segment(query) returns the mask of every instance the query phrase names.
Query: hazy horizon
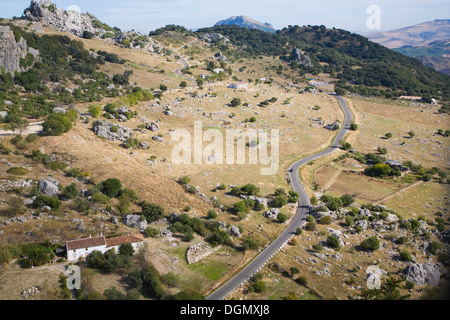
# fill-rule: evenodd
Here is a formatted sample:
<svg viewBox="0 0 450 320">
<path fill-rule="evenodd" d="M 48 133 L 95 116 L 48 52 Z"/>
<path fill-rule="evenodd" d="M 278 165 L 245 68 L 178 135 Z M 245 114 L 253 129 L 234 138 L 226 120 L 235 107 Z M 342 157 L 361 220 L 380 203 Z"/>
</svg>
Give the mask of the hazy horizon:
<svg viewBox="0 0 450 320">
<path fill-rule="evenodd" d="M 432 0 L 425 3 L 413 0 L 408 2 L 391 0 L 379 0 L 377 4 L 372 1 L 362 0 L 355 4 L 352 0 L 343 0 L 338 3 L 330 0 L 322 0 L 320 7 L 312 6 L 309 1 L 278 0 L 250 0 L 244 1 L 230 0 L 226 2 L 214 0 L 127 0 L 93 1 L 55 0 L 53 1 L 60 9 L 77 8 L 83 13 L 90 12 L 102 21 L 111 26 L 116 26 L 125 31 L 134 30 L 147 34 L 151 31 L 169 24 L 181 25 L 189 29 L 195 29 L 212 26 L 219 21 L 230 17 L 243 15 L 264 23 L 271 23 L 276 30 L 292 25 L 324 25 L 329 28 L 333 27 L 363 34 L 386 31 L 405 27 L 428 21 L 439 19 L 448 19 L 441 14 L 450 12 L 450 3 L 446 0 Z M 21 17 L 24 9 L 29 6 L 31 0 L 0 0 L 2 9 L 1 18 Z M 370 15 L 366 9 L 371 5 L 379 6 L 381 13 L 381 20 L 380 29 L 372 30 L 367 28 L 366 22 Z"/>
</svg>

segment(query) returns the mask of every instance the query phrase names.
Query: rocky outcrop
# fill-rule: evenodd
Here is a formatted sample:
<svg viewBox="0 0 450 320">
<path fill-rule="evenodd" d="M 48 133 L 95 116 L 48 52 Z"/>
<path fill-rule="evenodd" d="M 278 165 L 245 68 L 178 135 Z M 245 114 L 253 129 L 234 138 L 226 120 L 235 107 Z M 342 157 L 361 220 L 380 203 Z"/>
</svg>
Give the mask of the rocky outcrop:
<svg viewBox="0 0 450 320">
<path fill-rule="evenodd" d="M 34 62 L 38 58 L 39 54 L 38 50 L 28 47 L 26 40 L 24 40 L 22 36 L 18 41 L 9 26 L 0 26 L 0 69 L 2 68 L 8 73 L 13 73 L 17 71 L 25 71 L 27 68 L 22 67 L 20 61 L 25 58 L 26 58 L 29 53 L 33 56 Z"/>
<path fill-rule="evenodd" d="M 299 49 L 295 48 L 293 48 L 292 53 L 293 60 L 297 62 L 300 65 L 307 66 L 311 66 L 312 64 L 308 55 L 302 53 Z"/>
<path fill-rule="evenodd" d="M 280 209 L 276 208 L 273 208 L 269 210 L 264 213 L 264 217 L 271 219 L 277 219 L 279 212 L 280 214 Z"/>
<path fill-rule="evenodd" d="M 213 248 L 208 245 L 204 243 L 198 243 L 189 247 L 186 253 L 186 259 L 189 265 L 190 264 L 200 261 L 211 254 L 217 250 L 221 248 L 221 246 L 216 246 L 218 247 Z"/>
<path fill-rule="evenodd" d="M 239 237 L 237 238 L 241 237 L 241 233 L 239 228 L 236 226 L 232 225 L 230 228 L 230 232 L 229 230 L 230 235 L 234 237 Z"/>
<path fill-rule="evenodd" d="M 231 41 L 226 37 L 221 34 L 217 33 L 205 33 L 207 34 L 203 34 L 200 38 L 210 43 L 211 42 L 217 42 L 215 41 L 221 42 L 224 44 L 225 44 Z"/>
<path fill-rule="evenodd" d="M 49 177 L 46 178 L 42 179 L 41 179 L 39 183 L 39 192 L 46 196 L 51 196 L 49 197 L 59 194 L 59 186 L 58 188 L 59 183 L 57 180 Z"/>
<path fill-rule="evenodd" d="M 94 20 L 98 20 L 93 14 L 87 13 L 86 14 L 71 10 L 64 10 L 58 7 L 50 1 L 45 1 L 43 0 L 39 2 L 32 0 L 30 6 L 23 12 L 23 18 L 32 21 L 41 22 L 59 31 L 72 33 L 81 37 L 85 30 L 94 34 L 96 33 L 100 35 L 106 33 L 105 29 L 94 27 Z"/>
<path fill-rule="evenodd" d="M 144 230 L 147 226 L 147 220 L 141 220 L 141 216 L 139 215 L 138 215 L 129 214 L 125 216 L 122 221 L 128 227 L 133 228 L 137 228 L 141 230 Z"/>
<path fill-rule="evenodd" d="M 67 32 L 82 37 L 85 30 L 95 36 L 101 37 L 107 33 L 111 33 L 113 29 L 104 30 L 105 26 L 91 13 L 83 13 L 72 10 L 65 10 L 58 8 L 50 1 L 43 0 L 39 2 L 32 0 L 30 5 L 24 12 L 22 18 L 36 22 L 41 22 L 45 25 L 49 26 L 58 31 Z M 115 34 L 113 38 L 108 37 L 105 41 L 111 41 L 121 45 L 125 44 L 128 48 L 142 50 L 149 52 L 159 51 L 162 47 L 150 37 L 141 34 L 137 32 L 129 32 L 123 33 L 116 28 L 113 33 Z M 137 37 L 146 40 L 137 42 L 132 40 Z"/>
<path fill-rule="evenodd" d="M 95 121 L 93 128 L 93 132 L 98 136 L 103 137 L 111 141 L 124 141 L 131 137 L 132 132 L 130 128 L 105 121 Z"/>
<path fill-rule="evenodd" d="M 430 263 L 421 263 L 423 264 L 415 263 L 411 263 L 405 268 L 404 272 L 406 276 L 406 280 L 413 282 L 418 285 L 425 285 L 438 286 L 440 277 L 440 272 L 439 268 L 436 264 Z"/>
</svg>

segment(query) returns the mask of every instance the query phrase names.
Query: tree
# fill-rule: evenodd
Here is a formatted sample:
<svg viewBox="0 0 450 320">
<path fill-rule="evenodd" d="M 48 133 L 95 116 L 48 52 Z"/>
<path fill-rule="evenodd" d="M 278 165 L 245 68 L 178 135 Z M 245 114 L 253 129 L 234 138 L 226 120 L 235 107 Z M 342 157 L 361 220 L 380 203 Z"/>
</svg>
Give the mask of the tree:
<svg viewBox="0 0 450 320">
<path fill-rule="evenodd" d="M 209 210 L 207 213 L 208 220 L 209 219 L 215 219 L 217 216 L 217 212 L 213 210 Z"/>
<path fill-rule="evenodd" d="M 132 245 L 133 244 L 128 243 L 124 243 L 119 246 L 119 253 L 120 255 L 131 256 L 134 254 L 134 249 Z"/>
<path fill-rule="evenodd" d="M 152 222 L 160 219 L 163 218 L 165 212 L 164 208 L 159 205 L 151 203 L 145 202 L 142 205 L 142 213 L 146 218 L 148 222 Z"/>
<path fill-rule="evenodd" d="M 127 215 L 130 211 L 131 201 L 129 196 L 125 193 L 123 194 L 121 194 L 118 198 L 119 202 L 118 203 L 115 207 L 118 211 L 121 216 L 123 216 Z"/>
<path fill-rule="evenodd" d="M 290 269 L 290 273 L 292 277 L 295 276 L 295 275 L 300 273 L 300 270 L 296 267 L 291 267 Z"/>
<path fill-rule="evenodd" d="M 403 261 L 409 262 L 413 260 L 411 254 L 406 250 L 404 249 L 399 252 L 400 259 Z"/>
<path fill-rule="evenodd" d="M 389 139 L 393 136 L 392 133 L 389 132 L 385 134 L 385 136 L 388 140 Z"/>
<path fill-rule="evenodd" d="M 355 199 L 354 198 L 354 197 L 348 194 L 345 194 L 339 198 L 342 200 L 342 205 L 346 207 L 347 206 L 348 206 L 353 203 Z"/>
<path fill-rule="evenodd" d="M 181 81 L 180 86 L 182 88 L 186 88 L 187 86 L 187 82 L 185 81 Z"/>
<path fill-rule="evenodd" d="M 69 131 L 72 127 L 72 122 L 65 115 L 61 114 L 51 114 L 43 123 L 42 125 L 44 134 L 51 136 L 58 136 L 64 133 Z"/>
<path fill-rule="evenodd" d="M 366 251 L 373 251 L 371 252 L 378 250 L 380 247 L 380 242 L 378 238 L 374 236 L 375 237 L 371 237 L 362 241 L 360 245 L 363 250 Z"/>
<path fill-rule="evenodd" d="M 241 99 L 239 98 L 233 98 L 230 103 L 231 108 L 232 107 L 236 107 L 240 105 L 241 103 Z"/>
<path fill-rule="evenodd" d="M 82 37 L 85 39 L 92 39 L 94 36 L 95 35 L 91 32 L 86 30 L 84 31 L 83 32 Z"/>
<path fill-rule="evenodd" d="M 326 240 L 327 245 L 331 247 L 332 248 L 336 249 L 340 248 L 340 243 L 339 239 L 335 236 L 328 236 Z"/>
<path fill-rule="evenodd" d="M 99 186 L 100 191 L 106 195 L 112 198 L 115 198 L 120 193 L 122 186 L 122 185 L 119 179 L 115 178 L 108 178 L 108 179 L 102 182 Z"/>
<path fill-rule="evenodd" d="M 98 118 L 100 116 L 102 109 L 103 108 L 99 105 L 93 104 L 88 107 L 88 111 L 91 116 L 95 118 Z"/>
<path fill-rule="evenodd" d="M 352 122 L 350 126 L 350 130 L 355 131 L 358 129 L 358 125 L 354 122 Z"/>
<path fill-rule="evenodd" d="M 412 138 L 416 135 L 415 134 L 413 131 L 409 131 L 408 134 L 410 137 L 411 138 Z"/>
<path fill-rule="evenodd" d="M 76 183 L 72 182 L 74 183 L 72 183 L 64 188 L 63 195 L 65 196 L 69 199 L 73 199 L 77 197 L 80 193 L 78 189 L 77 188 Z"/>
<path fill-rule="evenodd" d="M 351 300 L 355 299 L 356 300 L 404 300 L 408 299 L 411 295 L 401 295 L 400 289 L 400 283 L 404 281 L 403 279 L 394 278 L 392 276 L 387 279 L 381 284 L 380 288 L 368 289 L 362 289 L 361 294 L 356 298 L 349 296 Z"/>
<path fill-rule="evenodd" d="M 325 225 L 331 224 L 332 220 L 332 217 L 328 215 L 327 216 L 323 216 L 319 221 L 320 224 L 327 224 Z"/>
<path fill-rule="evenodd" d="M 286 222 L 288 218 L 287 215 L 283 214 L 284 213 L 279 213 L 277 216 L 277 220 L 281 223 L 282 223 Z"/>
<path fill-rule="evenodd" d="M 277 207 L 282 207 L 286 205 L 288 201 L 287 197 L 284 195 L 277 195 L 273 200 L 273 205 Z"/>
<path fill-rule="evenodd" d="M 22 214 L 26 211 L 26 208 L 23 200 L 22 197 L 16 197 L 18 196 L 14 197 L 11 197 L 11 198 L 7 200 L 7 210 L 5 210 L 4 214 L 8 216 L 14 216 Z"/>
<path fill-rule="evenodd" d="M 163 91 L 163 92 L 168 90 L 168 87 L 166 85 L 162 84 L 160 84 L 160 90 Z"/>
</svg>

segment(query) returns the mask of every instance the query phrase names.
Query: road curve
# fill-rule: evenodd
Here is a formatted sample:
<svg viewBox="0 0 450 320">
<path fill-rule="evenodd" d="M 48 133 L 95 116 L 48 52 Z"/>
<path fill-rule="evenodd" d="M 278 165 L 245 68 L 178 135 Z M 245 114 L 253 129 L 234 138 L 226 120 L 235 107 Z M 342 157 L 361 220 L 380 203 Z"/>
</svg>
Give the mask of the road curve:
<svg viewBox="0 0 450 320">
<path fill-rule="evenodd" d="M 339 141 L 344 138 L 347 133 L 351 123 L 353 120 L 353 116 L 345 100 L 339 96 L 335 96 L 339 103 L 345 115 L 345 121 L 330 147 L 325 150 L 313 155 L 301 159 L 292 164 L 289 168 L 289 177 L 293 190 L 299 192 L 299 206 L 295 215 L 290 223 L 280 236 L 267 247 L 249 264 L 240 272 L 230 280 L 215 291 L 206 298 L 208 300 L 221 300 L 260 270 L 292 237 L 303 222 L 306 216 L 311 210 L 310 200 L 304 188 L 300 182 L 299 175 L 299 168 L 310 161 L 320 158 L 331 153 L 339 148 Z"/>
<path fill-rule="evenodd" d="M 180 76 L 190 81 L 195 82 L 196 82 L 196 79 L 192 78 L 181 72 L 184 69 L 188 68 L 190 66 L 188 62 L 184 57 L 180 57 L 181 62 L 183 63 L 183 67 L 179 68 L 175 70 L 174 69 L 174 74 L 175 73 Z"/>
</svg>

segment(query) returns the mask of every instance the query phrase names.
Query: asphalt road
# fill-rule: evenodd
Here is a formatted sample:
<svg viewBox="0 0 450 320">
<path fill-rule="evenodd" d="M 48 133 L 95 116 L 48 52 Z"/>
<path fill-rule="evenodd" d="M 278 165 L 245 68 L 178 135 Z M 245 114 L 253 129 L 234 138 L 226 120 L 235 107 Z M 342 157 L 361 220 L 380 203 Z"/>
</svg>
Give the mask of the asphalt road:
<svg viewBox="0 0 450 320">
<path fill-rule="evenodd" d="M 263 268 L 266 263 L 288 242 L 302 224 L 306 216 L 311 210 L 310 200 L 304 188 L 300 182 L 299 175 L 299 168 L 310 161 L 320 158 L 331 153 L 339 148 L 339 141 L 344 138 L 347 133 L 351 123 L 353 120 L 353 116 L 345 100 L 339 96 L 334 96 L 338 100 L 345 115 L 345 121 L 332 144 L 329 148 L 316 154 L 308 156 L 299 160 L 291 165 L 288 173 L 292 188 L 299 193 L 299 205 L 296 214 L 288 226 L 278 238 L 267 247 L 249 264 L 240 272 L 230 280 L 206 298 L 208 300 L 221 300 Z"/>
</svg>

